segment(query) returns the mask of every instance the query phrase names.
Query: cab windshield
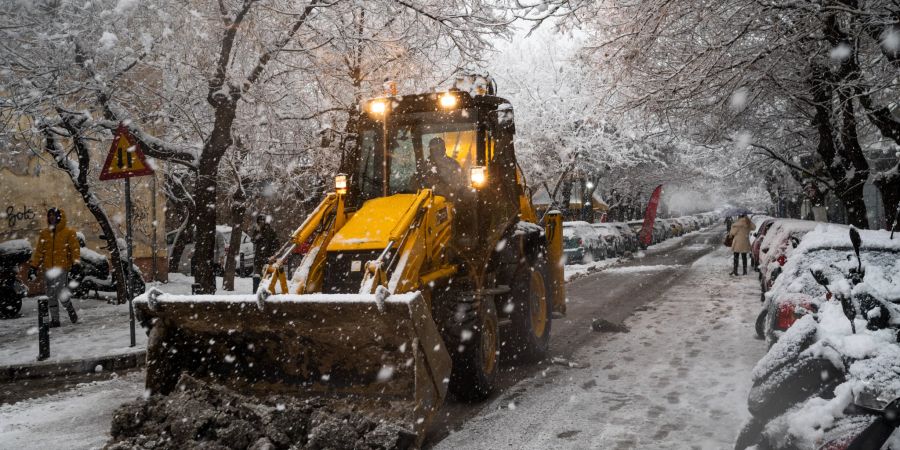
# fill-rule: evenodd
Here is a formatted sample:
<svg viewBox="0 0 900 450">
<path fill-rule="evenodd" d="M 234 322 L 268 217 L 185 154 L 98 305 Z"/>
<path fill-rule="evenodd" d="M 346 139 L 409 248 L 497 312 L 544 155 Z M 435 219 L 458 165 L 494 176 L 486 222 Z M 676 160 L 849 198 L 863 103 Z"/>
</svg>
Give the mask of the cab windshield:
<svg viewBox="0 0 900 450">
<path fill-rule="evenodd" d="M 383 158 L 384 153 L 384 124 L 379 121 L 365 121 L 360 134 L 360 159 L 356 174 L 359 188 L 364 199 L 400 193 L 414 193 L 421 188 L 424 172 L 429 166 L 429 144 L 433 138 L 442 138 L 445 145 L 445 154 L 456 161 L 466 174 L 478 159 L 476 110 L 462 109 L 445 112 L 424 112 L 389 115 L 387 134 L 387 159 Z M 386 171 L 386 178 L 382 170 Z"/>
</svg>

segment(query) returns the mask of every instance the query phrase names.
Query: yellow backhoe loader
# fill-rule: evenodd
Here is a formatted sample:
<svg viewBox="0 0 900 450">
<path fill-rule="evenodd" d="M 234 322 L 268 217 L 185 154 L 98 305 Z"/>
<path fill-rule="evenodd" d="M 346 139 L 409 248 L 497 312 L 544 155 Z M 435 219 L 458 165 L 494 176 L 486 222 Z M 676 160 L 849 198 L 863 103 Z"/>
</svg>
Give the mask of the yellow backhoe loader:
<svg viewBox="0 0 900 450">
<path fill-rule="evenodd" d="M 373 99 L 364 103 L 355 152 L 342 156 L 342 173 L 336 176 L 334 189 L 296 230 L 268 266 L 258 292 L 248 295 L 169 295 L 154 289 L 134 301 L 143 323 L 149 328 L 147 389 L 163 395 L 173 390 L 181 373 L 223 384 L 245 394 L 314 396 L 351 409 L 398 421 L 417 434 L 419 444 L 448 390 L 463 401 L 477 401 L 491 394 L 501 355 L 521 362 L 541 357 L 547 352 L 553 312 L 565 313 L 560 215 L 552 212 L 538 219 L 515 157 L 513 109 L 507 101 L 495 95 L 489 82 L 472 92 L 459 90 Z M 309 248 L 294 273 L 287 273 L 285 262 L 299 244 Z"/>
</svg>

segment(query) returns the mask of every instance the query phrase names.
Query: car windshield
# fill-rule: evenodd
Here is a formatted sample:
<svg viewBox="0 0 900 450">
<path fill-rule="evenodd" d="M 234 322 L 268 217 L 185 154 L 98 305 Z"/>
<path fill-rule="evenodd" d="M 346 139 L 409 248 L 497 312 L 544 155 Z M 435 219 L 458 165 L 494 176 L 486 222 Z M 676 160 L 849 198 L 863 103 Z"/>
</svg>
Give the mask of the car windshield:
<svg viewBox="0 0 900 450">
<path fill-rule="evenodd" d="M 445 112 L 421 112 L 389 116 L 387 133 L 388 145 L 386 162 L 383 157 L 385 131 L 381 122 L 368 121 L 361 131 L 361 157 L 357 168 L 358 186 L 364 198 L 380 197 L 384 188 L 381 166 L 388 172 L 387 195 L 399 193 L 415 193 L 422 185 L 422 176 L 429 159 L 429 144 L 433 138 L 441 138 L 445 145 L 445 154 L 456 161 L 466 174 L 475 159 L 477 144 L 476 111 L 467 109 Z"/>
</svg>

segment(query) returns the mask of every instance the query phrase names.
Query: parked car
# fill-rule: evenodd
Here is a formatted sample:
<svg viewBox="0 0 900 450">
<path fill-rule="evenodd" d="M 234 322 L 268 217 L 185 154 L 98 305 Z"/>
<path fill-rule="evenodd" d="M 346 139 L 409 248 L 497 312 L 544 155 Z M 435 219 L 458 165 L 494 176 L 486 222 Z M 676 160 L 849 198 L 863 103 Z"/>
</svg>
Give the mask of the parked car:
<svg viewBox="0 0 900 450">
<path fill-rule="evenodd" d="M 900 286 L 900 237 L 891 240 L 887 231 L 859 231 L 861 242 L 859 260 L 848 260 L 848 256 L 855 253 L 846 228 L 824 225 L 820 225 L 804 237 L 783 268 L 781 274 L 765 297 L 764 311 L 766 316 L 763 334 L 770 346 L 800 317 L 811 312 L 816 312 L 827 293 L 824 287 L 815 280 L 812 274 L 814 270 L 833 280 L 847 279 L 860 262 L 867 269 L 870 283 L 878 279 L 887 284 L 895 283 Z M 896 294 L 900 298 L 900 287 Z"/>
<path fill-rule="evenodd" d="M 606 258 L 607 254 L 607 248 L 597 231 L 587 222 L 581 221 L 563 222 L 563 248 L 567 264 L 576 264 L 585 263 Z"/>
<path fill-rule="evenodd" d="M 0 318 L 12 318 L 18 316 L 22 305 L 22 299 L 28 294 L 28 289 L 19 277 L 19 267 L 29 261 L 32 255 L 32 248 L 29 242 L 23 239 L 17 239 L 0 243 Z"/>
<path fill-rule="evenodd" d="M 596 223 L 592 225 L 597 232 L 604 241 L 608 250 L 608 256 L 621 256 L 626 250 L 626 244 L 624 238 L 616 227 L 608 223 Z"/>
<path fill-rule="evenodd" d="M 761 291 L 764 293 L 768 291 L 786 263 L 794 249 L 798 246 L 803 236 L 817 226 L 818 222 L 787 219 L 782 219 L 777 221 L 767 233 L 761 245 L 759 270 Z"/>
<path fill-rule="evenodd" d="M 684 234 L 685 230 L 684 226 L 681 222 L 676 219 L 663 219 L 663 223 L 667 224 L 669 228 L 669 236 L 674 237 L 680 236 Z"/>
<path fill-rule="evenodd" d="M 808 304 L 797 319 L 793 315 L 801 311 L 785 309 L 786 317 L 796 319 L 755 367 L 752 376 L 753 383 L 748 399 L 748 408 L 752 416 L 738 437 L 734 448 L 741 449 L 754 445 L 758 448 L 777 449 L 817 448 L 840 449 L 880 448 L 889 432 L 874 432 L 869 425 L 884 419 L 878 411 L 900 397 L 897 369 L 900 365 L 900 347 L 898 343 L 900 322 L 900 239 L 891 239 L 889 232 L 839 229 L 822 226 L 806 236 L 773 289 L 773 294 L 784 286 L 794 287 L 806 295 Z M 882 429 L 891 423 L 881 422 Z M 866 446 L 863 442 L 879 444 Z"/>
<path fill-rule="evenodd" d="M 760 253 L 761 246 L 767 232 L 775 222 L 775 219 L 770 218 L 762 221 L 755 232 L 751 233 L 751 237 L 753 240 L 751 247 L 751 253 L 750 255 L 752 267 L 757 270 L 759 265 Z"/>
<path fill-rule="evenodd" d="M 669 238 L 671 235 L 670 227 L 663 222 L 658 218 L 654 223 L 654 233 L 653 244 L 659 243 Z"/>
<path fill-rule="evenodd" d="M 248 234 L 242 231 L 242 237 L 240 242 L 239 251 L 235 254 L 236 262 L 236 271 L 239 276 L 247 276 L 251 275 L 253 270 L 254 248 L 252 240 Z M 229 247 L 232 230 L 230 226 L 216 225 L 216 238 L 215 269 L 217 274 L 224 274 L 225 260 Z"/>
<path fill-rule="evenodd" d="M 622 236 L 625 243 L 625 250 L 632 252 L 636 252 L 640 247 L 638 234 L 627 224 L 622 222 L 610 222 L 610 224 L 616 228 Z"/>
<path fill-rule="evenodd" d="M 213 267 L 215 274 L 220 276 L 224 273 L 225 259 L 230 241 L 232 228 L 224 225 L 216 225 L 216 244 L 213 262 Z M 239 251 L 236 255 L 237 260 L 236 271 L 239 276 L 249 276 L 253 270 L 254 247 L 251 238 L 247 233 L 242 231 L 242 237 Z M 187 275 L 191 275 L 191 262 L 194 252 L 194 237 L 192 236 L 190 240 L 185 246 L 178 264 L 178 272 Z M 172 254 L 172 250 L 176 236 L 176 232 L 172 232 L 167 235 L 167 247 L 170 255 Z"/>
</svg>

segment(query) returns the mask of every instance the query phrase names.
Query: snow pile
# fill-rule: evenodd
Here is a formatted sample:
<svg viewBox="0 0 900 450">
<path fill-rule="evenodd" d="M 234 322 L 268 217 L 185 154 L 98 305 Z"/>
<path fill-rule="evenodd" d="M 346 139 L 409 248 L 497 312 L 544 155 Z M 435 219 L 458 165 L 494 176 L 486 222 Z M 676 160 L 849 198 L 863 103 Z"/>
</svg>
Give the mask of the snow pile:
<svg viewBox="0 0 900 450">
<path fill-rule="evenodd" d="M 597 272 L 620 261 L 620 258 L 613 258 L 582 264 L 572 264 L 564 266 L 564 275 L 565 281 L 571 281 L 586 275 Z"/>
<path fill-rule="evenodd" d="M 385 421 L 371 418 L 357 411 L 328 409 L 320 399 L 299 400 L 289 396 L 273 396 L 264 400 L 244 396 L 223 387 L 211 384 L 183 375 L 173 393 L 168 396 L 150 396 L 121 406 L 113 415 L 111 428 L 112 440 L 105 448 L 111 450 L 190 448 L 294 449 L 350 448 L 355 449 L 400 449 L 413 447 L 415 435 L 404 428 Z"/>
<path fill-rule="evenodd" d="M 0 259 L 4 260 L 19 261 L 27 260 L 31 256 L 32 248 L 29 242 L 24 239 L 16 239 L 14 240 L 0 242 Z"/>
<path fill-rule="evenodd" d="M 832 396 L 822 397 L 814 396 L 802 402 L 768 424 L 765 433 L 772 442 L 797 448 L 817 448 L 844 427 L 856 427 L 860 425 L 859 421 L 872 421 L 873 415 L 850 417 L 844 412 L 853 402 L 855 396 L 864 391 L 873 392 L 878 398 L 890 400 L 900 396 L 900 348 L 897 344 L 896 330 L 886 329 L 872 331 L 865 328 L 865 321 L 857 320 L 857 332 L 853 333 L 839 303 L 835 301 L 825 302 L 818 314 L 819 322 L 815 321 L 812 315 L 805 316 L 791 327 L 754 369 L 754 381 L 759 379 L 797 354 L 797 348 L 814 331 L 817 340 L 801 353 L 801 357 L 826 358 L 837 367 L 848 365 L 846 380 L 835 388 Z"/>
<path fill-rule="evenodd" d="M 608 269 L 607 272 L 614 273 L 633 273 L 646 272 L 661 271 L 680 267 L 680 265 L 640 265 L 636 266 L 627 266 Z"/>
</svg>

